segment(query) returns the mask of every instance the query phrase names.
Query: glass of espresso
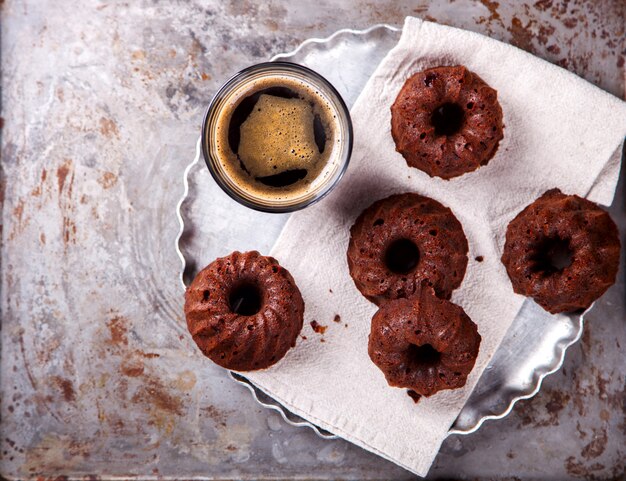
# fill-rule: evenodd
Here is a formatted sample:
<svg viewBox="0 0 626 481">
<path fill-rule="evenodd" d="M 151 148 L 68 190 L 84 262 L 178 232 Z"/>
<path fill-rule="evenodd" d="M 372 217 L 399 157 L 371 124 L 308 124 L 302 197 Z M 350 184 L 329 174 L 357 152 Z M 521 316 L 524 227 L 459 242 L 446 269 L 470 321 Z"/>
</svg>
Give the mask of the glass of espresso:
<svg viewBox="0 0 626 481">
<path fill-rule="evenodd" d="M 268 62 L 246 68 L 227 81 L 215 95 L 208 108 L 202 128 L 202 146 L 204 158 L 214 179 L 227 194 L 245 206 L 265 212 L 289 212 L 301 209 L 319 200 L 327 194 L 340 179 L 348 166 L 352 148 L 352 126 L 348 109 L 338 92 L 326 79 L 306 67 L 286 62 Z"/>
</svg>

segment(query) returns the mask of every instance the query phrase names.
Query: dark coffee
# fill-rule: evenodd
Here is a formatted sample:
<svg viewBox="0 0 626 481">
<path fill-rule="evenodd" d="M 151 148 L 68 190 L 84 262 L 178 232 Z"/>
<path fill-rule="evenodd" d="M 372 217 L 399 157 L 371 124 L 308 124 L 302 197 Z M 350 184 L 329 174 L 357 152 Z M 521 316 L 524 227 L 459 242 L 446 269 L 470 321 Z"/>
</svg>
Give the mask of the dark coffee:
<svg viewBox="0 0 626 481">
<path fill-rule="evenodd" d="M 319 184 L 334 167 L 332 162 L 338 162 L 338 120 L 328 100 L 314 87 L 302 80 L 277 75 L 252 81 L 235 92 L 228 108 L 224 109 L 217 122 L 217 149 L 222 166 L 228 177 L 242 189 L 254 196 L 270 200 L 295 198 L 319 188 Z"/>
</svg>

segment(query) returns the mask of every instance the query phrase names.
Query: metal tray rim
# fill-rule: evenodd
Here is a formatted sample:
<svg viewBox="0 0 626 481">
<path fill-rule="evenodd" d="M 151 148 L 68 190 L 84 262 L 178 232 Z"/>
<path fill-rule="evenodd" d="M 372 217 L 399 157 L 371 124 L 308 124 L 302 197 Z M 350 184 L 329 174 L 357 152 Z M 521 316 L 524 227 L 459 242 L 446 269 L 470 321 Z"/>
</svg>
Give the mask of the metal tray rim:
<svg viewBox="0 0 626 481">
<path fill-rule="evenodd" d="M 543 381 L 546 377 L 559 371 L 564 363 L 565 355 L 568 349 L 579 341 L 582 337 L 584 325 L 584 315 L 594 306 L 592 306 L 578 317 L 579 322 L 576 334 L 573 338 L 562 338 L 555 346 L 556 358 L 558 355 L 558 363 L 553 367 L 546 365 L 544 369 L 536 369 L 533 376 L 533 381 L 534 387 L 531 392 L 516 396 L 511 399 L 506 407 L 501 413 L 495 414 L 485 415 L 479 419 L 475 426 L 468 430 L 452 429 L 448 432 L 448 436 L 454 434 L 466 435 L 475 432 L 482 426 L 484 422 L 491 420 L 498 420 L 504 418 L 511 412 L 518 401 L 526 400 L 532 398 L 540 391 Z"/>
</svg>

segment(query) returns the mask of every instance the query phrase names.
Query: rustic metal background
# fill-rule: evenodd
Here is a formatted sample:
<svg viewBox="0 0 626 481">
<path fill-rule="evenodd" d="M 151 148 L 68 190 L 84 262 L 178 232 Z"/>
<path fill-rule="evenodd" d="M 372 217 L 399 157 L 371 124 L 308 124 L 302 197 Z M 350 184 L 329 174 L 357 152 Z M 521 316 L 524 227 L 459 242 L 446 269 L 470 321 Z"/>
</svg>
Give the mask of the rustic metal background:
<svg viewBox="0 0 626 481">
<path fill-rule="evenodd" d="M 184 326 L 176 254 L 172 246 L 179 227 L 172 209 L 182 192 L 181 172 L 193 154 L 203 110 L 215 88 L 235 70 L 293 48 L 307 37 L 328 35 L 341 27 L 363 28 L 379 22 L 398 24 L 409 14 L 484 33 L 516 45 L 571 70 L 623 98 L 626 6 L 622 0 L 457 1 L 443 2 L 350 2 L 346 0 L 288 1 L 175 1 L 99 2 L 5 0 L 0 3 L 2 38 L 2 179 L 3 205 L 1 306 L 2 310 L 0 473 L 7 477 L 119 477 L 136 476 L 237 478 L 408 479 L 408 473 L 343 441 L 323 441 L 311 431 L 287 426 L 276 414 L 260 408 L 245 390 L 197 354 Z M 569 350 L 563 370 L 547 379 L 539 396 L 520 403 L 506 420 L 486 423 L 477 434 L 446 440 L 430 477 L 496 478 L 605 479 L 624 478 L 626 450 L 626 365 L 623 346 L 626 342 L 624 268 L 618 283 L 589 317 L 582 342 Z M 611 213 L 625 221 L 624 182 Z"/>
</svg>

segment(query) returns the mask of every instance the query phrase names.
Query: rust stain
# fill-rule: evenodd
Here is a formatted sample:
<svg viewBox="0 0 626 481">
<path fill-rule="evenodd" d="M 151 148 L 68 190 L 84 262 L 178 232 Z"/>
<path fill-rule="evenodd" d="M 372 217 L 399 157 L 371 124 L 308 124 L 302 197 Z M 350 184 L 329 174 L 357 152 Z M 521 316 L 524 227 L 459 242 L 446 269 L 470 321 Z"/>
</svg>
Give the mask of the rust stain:
<svg viewBox="0 0 626 481">
<path fill-rule="evenodd" d="M 120 378 L 116 380 L 115 391 L 118 395 L 120 399 L 126 400 L 127 398 L 128 386 L 128 380 L 125 378 Z"/>
<path fill-rule="evenodd" d="M 70 244 L 75 244 L 77 228 L 75 222 L 71 219 L 69 215 L 72 211 L 73 207 L 71 200 L 74 179 L 73 162 L 70 158 L 66 158 L 63 163 L 57 169 L 56 173 L 59 196 L 58 201 L 59 207 L 62 211 L 61 238 L 65 248 Z M 42 183 L 47 175 L 44 170 L 42 173 Z M 60 194 L 67 192 L 65 197 Z"/>
<path fill-rule="evenodd" d="M 135 353 L 145 358 L 150 359 L 156 358 L 160 357 L 160 354 L 156 353 L 147 353 L 143 351 L 139 350 L 136 350 Z"/>
<path fill-rule="evenodd" d="M 607 430 L 604 426 L 603 428 L 599 429 L 593 429 L 593 436 L 591 441 L 585 446 L 581 452 L 581 456 L 587 460 L 594 459 L 598 457 L 605 451 L 608 439 Z"/>
<path fill-rule="evenodd" d="M 76 375 L 76 371 L 73 351 L 69 350 L 66 354 L 63 361 L 63 368 L 65 373 L 74 376 Z M 58 346 L 55 346 L 55 349 L 62 345 L 60 339 L 58 342 Z"/>
<path fill-rule="evenodd" d="M 544 11 L 552 7 L 553 1 L 554 0 L 539 0 L 534 3 L 534 7 L 541 11 Z"/>
<path fill-rule="evenodd" d="M 110 138 L 110 137 L 114 136 L 119 138 L 119 131 L 116 123 L 112 119 L 101 117 L 99 122 L 100 126 L 100 133 L 106 137 Z"/>
<path fill-rule="evenodd" d="M 137 377 L 141 376 L 144 372 L 144 364 L 142 359 L 135 357 L 131 356 L 123 359 L 120 365 L 120 370 L 123 375 L 130 377 Z"/>
<path fill-rule="evenodd" d="M 519 18 L 515 16 L 511 20 L 511 25 L 508 29 L 511 34 L 511 43 L 516 46 L 531 53 L 536 53 L 532 43 L 533 35 L 529 28 L 532 22 L 530 21 L 524 26 Z"/>
<path fill-rule="evenodd" d="M 553 425 L 558 424 L 558 415 L 566 406 L 570 400 L 570 394 L 562 393 L 558 391 L 552 391 L 550 395 L 550 399 L 545 405 L 546 409 L 550 415 L 549 423 Z"/>
<path fill-rule="evenodd" d="M 110 188 L 114 186 L 117 182 L 118 178 L 116 174 L 107 171 L 107 172 L 102 173 L 102 174 L 98 180 L 98 182 L 105 190 Z"/>
<path fill-rule="evenodd" d="M 604 465 L 600 463 L 595 463 L 589 466 L 587 466 L 576 460 L 575 456 L 571 456 L 566 459 L 565 467 L 567 472 L 572 476 L 579 478 L 583 478 L 587 480 L 610 479 L 605 477 L 599 478 L 593 473 L 605 469 Z M 614 469 L 614 474 L 620 473 Z M 616 470 L 620 470 L 619 466 Z"/>
<path fill-rule="evenodd" d="M 141 50 L 137 50 L 132 52 L 131 57 L 134 60 L 141 60 L 146 58 L 146 54 L 145 51 Z"/>
<path fill-rule="evenodd" d="M 208 405 L 210 406 L 199 408 L 202 412 L 216 423 L 223 427 L 226 427 L 226 422 L 228 419 L 230 412 L 224 411 L 218 409 L 212 405 Z"/>
<path fill-rule="evenodd" d="M 314 331 L 315 332 L 319 334 L 324 334 L 328 326 L 326 326 L 319 324 L 316 320 L 312 320 L 310 323 L 311 326 Z"/>
<path fill-rule="evenodd" d="M 24 364 L 27 376 L 32 387 L 35 392 L 33 399 L 37 406 L 43 407 L 54 419 L 60 422 L 60 418 L 51 410 L 48 404 L 52 399 L 48 396 L 44 396 L 40 395 L 37 391 L 37 384 L 35 380 L 34 376 L 31 370 L 26 353 L 23 336 L 23 332 L 21 332 L 18 337 L 18 341 Z"/>
<path fill-rule="evenodd" d="M 74 402 L 76 398 L 75 390 L 74 389 L 73 384 L 69 379 L 58 376 L 53 376 L 52 380 L 57 387 L 61 390 L 64 400 L 68 402 Z"/>
<path fill-rule="evenodd" d="M 547 47 L 547 51 L 555 55 L 559 55 L 561 52 L 561 50 L 559 46 L 557 45 L 551 45 Z"/>
<path fill-rule="evenodd" d="M 121 434 L 128 435 L 128 431 L 125 424 L 123 419 L 116 415 L 111 415 L 108 420 L 108 424 L 112 432 L 116 434 Z"/>
<path fill-rule="evenodd" d="M 172 395 L 159 380 L 153 379 L 149 379 L 146 384 L 139 388 L 132 398 L 132 402 L 139 403 L 145 403 L 150 404 L 163 411 L 177 415 L 182 415 L 182 400 Z"/>
<path fill-rule="evenodd" d="M 496 20 L 502 23 L 500 15 L 498 11 L 499 3 L 496 1 L 484 0 L 480 0 L 481 4 L 485 6 L 488 10 L 490 14 L 487 20 L 489 22 Z"/>
<path fill-rule="evenodd" d="M 562 22 L 565 27 L 569 29 L 575 29 L 578 24 L 578 19 L 574 17 L 570 17 L 570 18 L 563 19 Z"/>
<path fill-rule="evenodd" d="M 59 338 L 55 336 L 47 341 L 44 348 L 36 349 L 34 350 L 36 355 L 37 360 L 40 366 L 45 366 L 50 363 L 54 353 L 59 347 L 62 344 Z"/>
<path fill-rule="evenodd" d="M 196 385 L 197 379 L 194 373 L 189 370 L 185 370 L 179 374 L 177 378 L 174 383 L 175 387 L 182 391 L 188 391 L 192 390 L 195 385 Z"/>
<path fill-rule="evenodd" d="M 29 365 L 27 359 L 25 349 L 24 342 L 22 334 L 19 334 L 18 341 L 20 346 L 20 350 L 23 358 L 24 364 L 25 369 L 30 383 L 34 390 L 37 390 L 37 386 Z"/>
<path fill-rule="evenodd" d="M 610 381 L 609 379 L 605 379 L 599 372 L 596 376 L 596 380 L 598 391 L 598 397 L 603 400 L 604 400 L 608 399 L 608 395 L 607 386 L 608 385 Z"/>
<path fill-rule="evenodd" d="M 63 215 L 62 237 L 65 245 L 72 244 L 76 244 L 76 234 L 77 230 L 75 222 L 71 219 Z"/>
<path fill-rule="evenodd" d="M 72 167 L 73 163 L 71 159 L 65 159 L 64 163 L 60 166 L 57 169 L 58 190 L 61 192 L 64 186 L 68 175 Z M 42 176 L 43 178 L 43 173 Z"/>
<path fill-rule="evenodd" d="M 189 56 L 192 61 L 196 61 L 198 57 L 202 55 L 206 49 L 202 43 L 194 36 L 192 36 L 192 43 L 189 52 Z"/>
<path fill-rule="evenodd" d="M 538 394 L 535 398 L 520 402 L 516 405 L 515 412 L 520 419 L 519 423 L 519 427 L 531 426 L 538 427 L 555 426 L 559 424 L 559 414 L 568 404 L 571 398 L 569 394 L 555 390 L 545 389 Z M 537 407 L 539 402 L 547 398 L 549 399 L 545 403 L 546 412 L 544 412 Z"/>
<path fill-rule="evenodd" d="M 16 206 L 13 210 L 13 217 L 19 222 L 17 223 L 21 222 L 23 214 L 24 206 L 24 202 L 23 200 L 19 200 Z"/>
<path fill-rule="evenodd" d="M 76 466 L 90 456 L 89 446 L 65 435 L 56 435 L 44 434 L 25 452 L 25 461 L 19 470 L 29 472 L 30 476 L 23 476 L 22 478 L 36 479 L 38 481 L 65 481 L 69 480 L 69 476 L 61 475 L 53 477 L 43 473 L 59 473 L 63 472 L 74 471 Z"/>
<path fill-rule="evenodd" d="M 17 203 L 17 204 L 13 209 L 13 217 L 17 222 L 18 224 L 22 222 L 22 217 L 24 214 L 24 202 L 21 198 Z"/>
<path fill-rule="evenodd" d="M 551 25 L 543 25 L 543 24 L 539 26 L 539 30 L 537 36 L 538 42 L 542 45 L 546 45 L 555 32 L 555 27 Z"/>
<path fill-rule="evenodd" d="M 29 219 L 24 217 L 24 210 L 25 204 L 24 200 L 20 199 L 16 203 L 15 207 L 13 208 L 12 215 L 14 222 L 11 233 L 10 234 L 9 239 L 12 240 L 24 230 L 28 224 Z"/>
<path fill-rule="evenodd" d="M 111 343 L 115 345 L 128 345 L 128 339 L 127 335 L 128 331 L 126 324 L 128 324 L 129 320 L 122 316 L 115 316 L 107 322 L 107 327 L 109 328 L 111 339 Z"/>
</svg>

